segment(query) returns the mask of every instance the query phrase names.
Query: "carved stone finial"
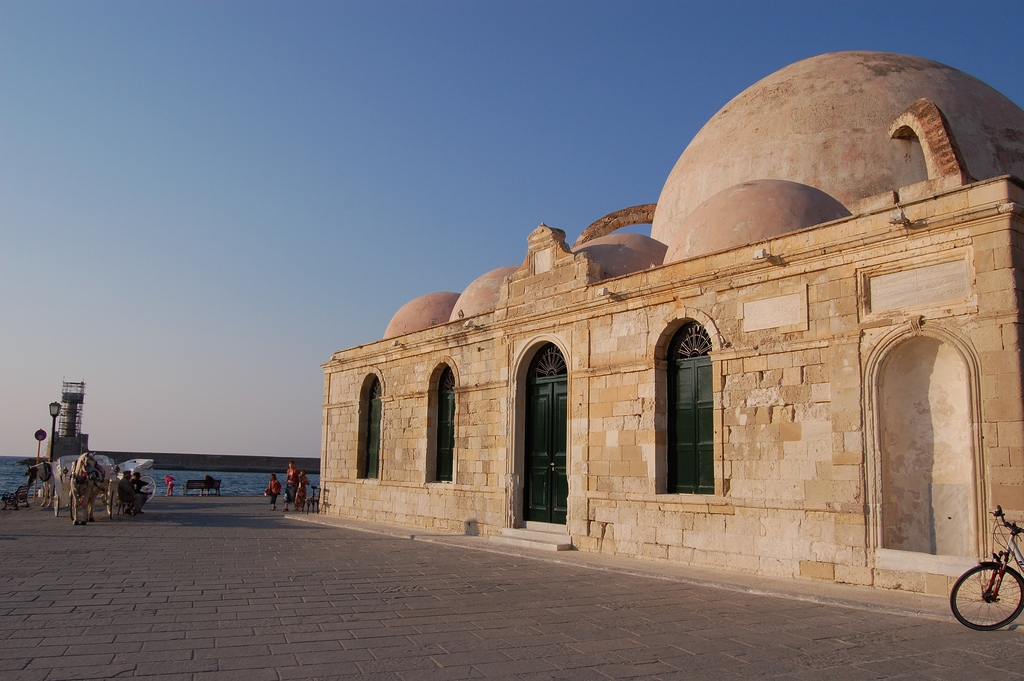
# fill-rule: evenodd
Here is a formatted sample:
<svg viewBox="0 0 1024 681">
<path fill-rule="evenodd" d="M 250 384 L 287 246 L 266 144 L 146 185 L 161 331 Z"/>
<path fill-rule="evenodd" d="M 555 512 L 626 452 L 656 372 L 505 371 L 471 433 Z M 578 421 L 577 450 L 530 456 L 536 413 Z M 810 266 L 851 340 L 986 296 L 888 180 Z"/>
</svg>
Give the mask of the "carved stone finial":
<svg viewBox="0 0 1024 681">
<path fill-rule="evenodd" d="M 534 274 L 550 271 L 556 261 L 573 255 L 566 241 L 566 234 L 562 229 L 552 228 L 542 223 L 528 235 L 528 252 L 521 270 L 528 270 Z"/>
<path fill-rule="evenodd" d="M 897 117 L 890 126 L 889 133 L 891 139 L 907 139 L 916 138 L 920 141 L 925 160 L 929 180 L 943 177 L 958 176 L 962 185 L 972 181 L 947 119 L 939 108 L 928 98 L 920 98 Z"/>
</svg>

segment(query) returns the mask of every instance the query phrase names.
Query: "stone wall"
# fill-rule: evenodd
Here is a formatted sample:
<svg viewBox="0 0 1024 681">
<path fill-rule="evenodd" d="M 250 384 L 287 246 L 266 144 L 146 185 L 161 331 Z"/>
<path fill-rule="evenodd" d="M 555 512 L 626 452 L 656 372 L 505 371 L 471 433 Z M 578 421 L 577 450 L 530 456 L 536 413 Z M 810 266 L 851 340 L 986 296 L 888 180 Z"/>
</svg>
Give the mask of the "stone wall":
<svg viewBox="0 0 1024 681">
<path fill-rule="evenodd" d="M 586 254 L 571 255 L 560 232 L 542 226 L 531 235 L 524 268 L 507 279 L 497 311 L 336 353 L 325 366 L 323 481 L 329 513 L 446 531 L 491 534 L 521 523 L 525 367 L 542 343 L 555 342 L 567 358 L 569 406 L 569 531 L 576 548 L 788 577 L 804 577 L 923 591 L 942 591 L 963 563 L 988 552 L 988 509 L 998 503 L 1011 513 L 1024 514 L 1024 459 L 1019 332 L 1024 190 L 1013 180 L 999 179 L 921 196 L 922 186 L 899 192 L 909 225 L 891 224 L 892 194 L 865 201 L 860 215 L 736 249 L 604 281 Z M 971 475 L 964 521 L 970 529 L 969 556 L 937 556 L 885 547 L 881 521 L 885 483 L 878 380 L 888 356 L 906 340 L 924 335 L 963 360 L 965 432 L 958 432 Z M 674 332 L 689 319 L 702 323 L 711 337 L 715 400 L 715 494 L 666 494 L 666 351 Z M 455 478 L 451 483 L 430 482 L 436 378 L 445 363 L 455 372 L 457 388 Z M 384 392 L 380 479 L 359 479 L 362 405 L 371 376 L 380 378 Z M 754 259 L 755 246 L 771 255 Z"/>
</svg>

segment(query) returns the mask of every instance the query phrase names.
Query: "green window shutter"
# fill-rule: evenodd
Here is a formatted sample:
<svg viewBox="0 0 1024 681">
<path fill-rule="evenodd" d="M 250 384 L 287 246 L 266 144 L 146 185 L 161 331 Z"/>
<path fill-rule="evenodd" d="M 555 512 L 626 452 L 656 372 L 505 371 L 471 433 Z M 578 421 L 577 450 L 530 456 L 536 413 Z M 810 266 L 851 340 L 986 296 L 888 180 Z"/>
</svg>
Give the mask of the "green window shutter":
<svg viewBox="0 0 1024 681">
<path fill-rule="evenodd" d="M 382 409 L 381 398 L 381 390 L 379 381 L 375 379 L 370 389 L 367 414 L 366 463 L 365 478 L 379 478 L 380 437 Z"/>
<path fill-rule="evenodd" d="M 436 452 L 436 481 L 453 481 L 454 444 L 455 438 L 455 401 L 454 376 L 450 368 L 446 368 L 440 378 L 438 385 Z"/>
<path fill-rule="evenodd" d="M 712 364 L 707 354 L 711 348 L 709 336 L 699 324 L 691 323 L 680 329 L 670 346 L 669 358 L 668 402 L 667 493 L 714 494 L 714 453 Z"/>
</svg>

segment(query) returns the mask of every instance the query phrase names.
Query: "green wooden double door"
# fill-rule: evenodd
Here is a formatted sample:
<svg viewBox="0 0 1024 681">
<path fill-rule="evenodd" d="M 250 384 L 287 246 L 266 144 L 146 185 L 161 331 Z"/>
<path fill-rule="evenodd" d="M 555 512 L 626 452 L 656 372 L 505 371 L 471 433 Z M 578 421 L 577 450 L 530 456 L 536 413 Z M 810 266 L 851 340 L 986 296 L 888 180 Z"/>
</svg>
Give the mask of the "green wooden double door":
<svg viewBox="0 0 1024 681">
<path fill-rule="evenodd" d="M 550 375 L 538 375 L 538 371 L 531 371 L 528 380 L 528 409 L 526 423 L 525 474 L 525 493 L 524 514 L 526 520 L 562 524 L 566 524 L 568 490 L 567 467 L 567 377 L 565 373 Z"/>
<path fill-rule="evenodd" d="M 687 493 L 714 494 L 714 483 L 713 448 L 714 444 L 712 367 L 710 359 L 705 355 L 689 358 L 678 358 L 671 364 L 669 377 L 668 488 L 668 493 Z"/>
</svg>

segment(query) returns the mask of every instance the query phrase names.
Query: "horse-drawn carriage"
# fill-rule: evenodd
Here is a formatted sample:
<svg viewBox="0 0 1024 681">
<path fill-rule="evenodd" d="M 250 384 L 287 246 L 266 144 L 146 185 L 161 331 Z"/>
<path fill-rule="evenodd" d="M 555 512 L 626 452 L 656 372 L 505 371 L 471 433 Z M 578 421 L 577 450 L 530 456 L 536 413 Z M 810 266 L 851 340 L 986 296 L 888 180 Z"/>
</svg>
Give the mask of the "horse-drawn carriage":
<svg viewBox="0 0 1024 681">
<path fill-rule="evenodd" d="M 96 501 L 100 501 L 112 520 L 117 503 L 117 486 L 120 475 L 124 472 L 142 472 L 153 468 L 153 459 L 134 459 L 118 464 L 107 456 L 86 452 L 79 456 L 62 456 L 54 465 L 52 502 L 55 516 L 59 516 L 62 506 L 68 509 L 75 524 L 85 524 L 93 519 L 93 511 Z M 142 491 L 151 494 L 157 489 L 152 476 L 140 476 L 145 484 Z"/>
</svg>

